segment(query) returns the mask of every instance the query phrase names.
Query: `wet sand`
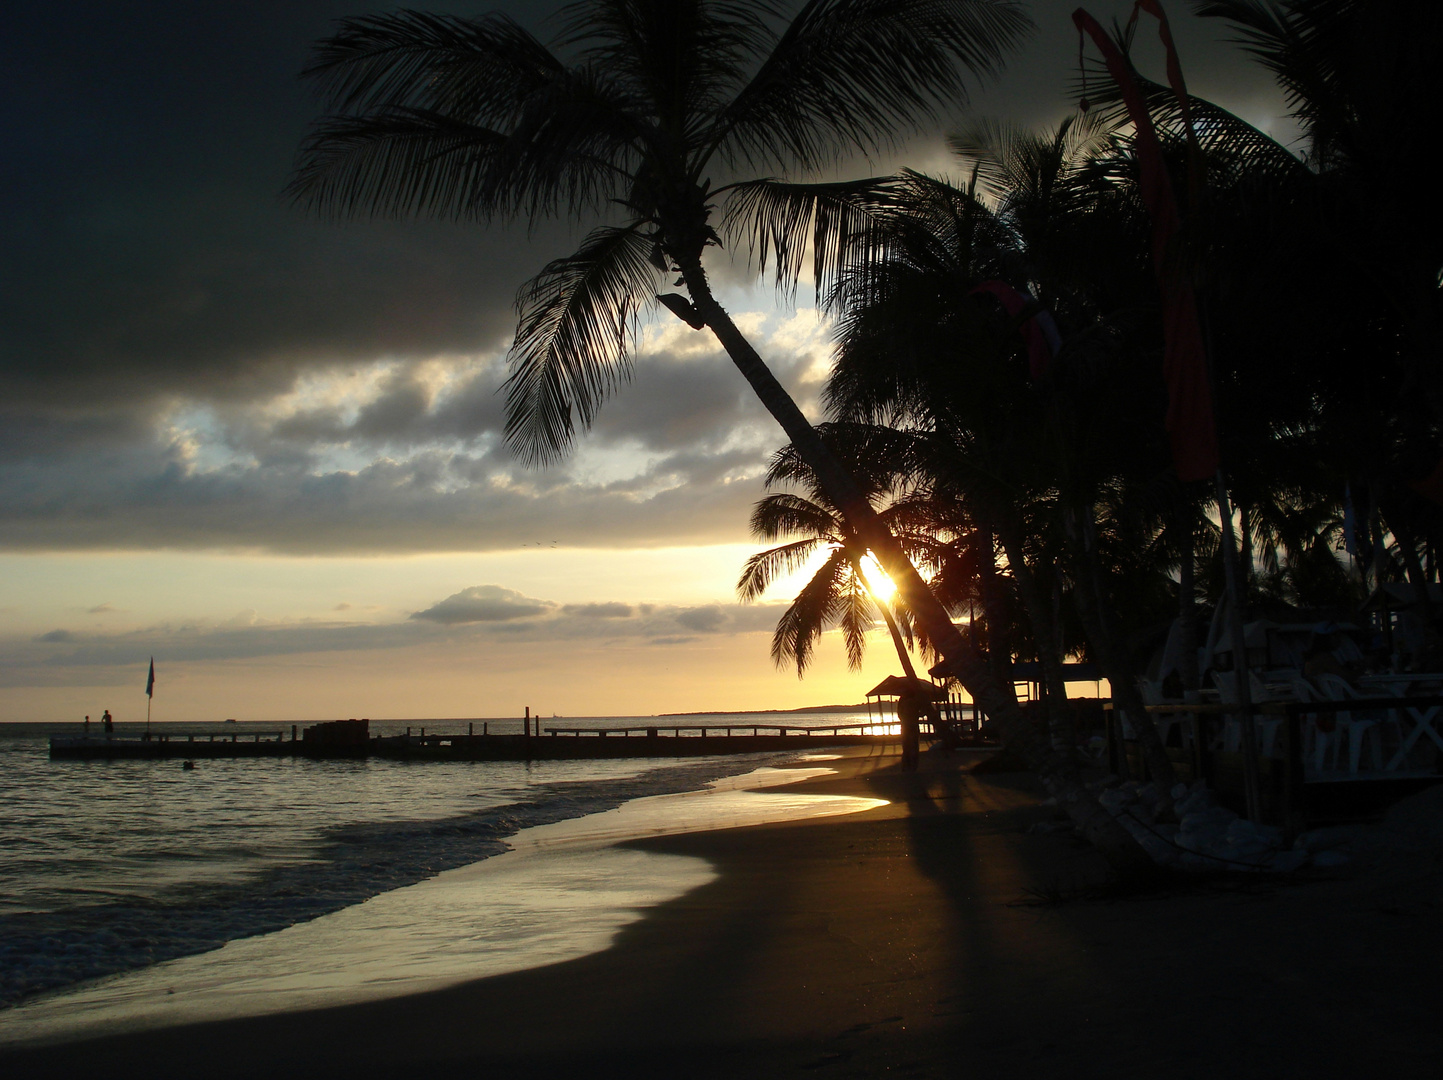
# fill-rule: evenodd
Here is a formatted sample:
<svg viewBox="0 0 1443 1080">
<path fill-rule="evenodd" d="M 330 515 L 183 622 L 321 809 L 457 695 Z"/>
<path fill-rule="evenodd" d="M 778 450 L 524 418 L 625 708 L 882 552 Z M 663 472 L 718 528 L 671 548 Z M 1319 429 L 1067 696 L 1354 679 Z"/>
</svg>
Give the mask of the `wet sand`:
<svg viewBox="0 0 1443 1080">
<path fill-rule="evenodd" d="M 1443 922 L 1436 860 L 1283 885 L 1254 881 L 1123 898 L 1063 898 L 1106 877 L 1097 856 L 1067 838 L 1028 834 L 1028 826 L 1054 817 L 1026 775 L 969 775 L 962 760 L 929 757 L 922 774 L 904 777 L 889 759 L 847 759 L 839 777 L 807 782 L 807 791 L 887 798 L 891 805 L 848 817 L 664 837 L 636 842 L 648 850 L 704 857 L 719 871 L 715 880 L 657 908 L 620 933 L 611 949 L 584 958 L 402 998 L 316 1011 L 194 1025 L 0 1054 L 6 1077 L 875 1077 L 1268 1077 L 1435 1076 L 1443 1053 Z"/>
</svg>

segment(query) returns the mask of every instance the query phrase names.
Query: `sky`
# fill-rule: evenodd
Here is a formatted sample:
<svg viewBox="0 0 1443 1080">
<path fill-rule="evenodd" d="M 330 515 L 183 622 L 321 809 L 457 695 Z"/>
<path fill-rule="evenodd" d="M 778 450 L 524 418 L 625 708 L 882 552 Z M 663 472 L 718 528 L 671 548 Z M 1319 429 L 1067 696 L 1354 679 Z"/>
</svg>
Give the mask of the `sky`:
<svg viewBox="0 0 1443 1080">
<path fill-rule="evenodd" d="M 733 590 L 744 559 L 759 548 L 746 529 L 769 456 L 784 440 L 713 340 L 665 315 L 643 325 L 632 384 L 615 395 L 566 461 L 527 469 L 500 443 L 501 399 L 517 287 L 581 238 L 580 226 L 316 221 L 281 198 L 298 145 L 321 106 L 295 75 L 338 18 L 391 7 L 340 0 L 239 0 L 225 4 L 49 1 L 12 11 L 0 49 L 0 130 L 0 680 L 0 721 L 76 719 L 109 708 L 120 720 L 143 717 L 146 662 L 156 657 L 156 718 L 302 720 L 350 716 L 435 717 L 627 715 L 855 702 L 898 663 L 880 626 L 862 672 L 848 672 L 838 635 L 828 634 L 804 681 L 770 662 L 769 631 L 800 581 L 783 581 L 759 604 L 741 606 Z M 956 175 L 943 136 L 978 118 L 1052 125 L 1069 112 L 1078 51 L 1068 2 L 1025 3 L 1038 30 L 1011 55 L 1005 73 L 887 161 L 845 162 L 843 175 L 878 175 L 900 165 Z M 830 361 L 828 327 L 804 288 L 790 304 L 756 280 L 744 260 L 717 253 L 710 266 L 723 302 L 812 418 Z M 1190 87 L 1285 140 L 1291 129 L 1268 75 L 1227 42 L 1227 29 L 1168 4 Z M 545 39 L 555 2 L 417 4 L 464 15 L 503 8 Z M 1161 73 L 1160 53 L 1146 35 L 1137 53 L 1143 69 Z M 1101 20 L 1127 16 L 1122 0 L 1090 5 Z"/>
</svg>

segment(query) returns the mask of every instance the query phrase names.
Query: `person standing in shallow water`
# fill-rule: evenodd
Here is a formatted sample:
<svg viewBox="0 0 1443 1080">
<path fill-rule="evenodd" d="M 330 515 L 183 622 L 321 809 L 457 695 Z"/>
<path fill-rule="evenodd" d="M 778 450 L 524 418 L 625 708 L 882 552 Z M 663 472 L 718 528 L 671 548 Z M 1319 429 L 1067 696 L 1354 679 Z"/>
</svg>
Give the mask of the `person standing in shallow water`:
<svg viewBox="0 0 1443 1080">
<path fill-rule="evenodd" d="M 108 709 L 104 711 L 101 719 L 104 732 L 108 735 L 113 733 L 113 719 Z"/>
</svg>

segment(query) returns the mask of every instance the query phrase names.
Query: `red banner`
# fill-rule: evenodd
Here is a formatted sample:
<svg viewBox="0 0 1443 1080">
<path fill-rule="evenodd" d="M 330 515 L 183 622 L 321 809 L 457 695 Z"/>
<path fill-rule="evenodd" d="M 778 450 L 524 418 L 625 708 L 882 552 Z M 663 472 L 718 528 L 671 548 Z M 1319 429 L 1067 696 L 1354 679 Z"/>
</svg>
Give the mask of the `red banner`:
<svg viewBox="0 0 1443 1080">
<path fill-rule="evenodd" d="M 1218 469 L 1218 452 L 1206 356 L 1198 320 L 1194 292 L 1174 248 L 1181 227 L 1175 195 L 1152 120 L 1143 97 L 1120 51 L 1093 17 L 1080 7 L 1072 15 L 1075 25 L 1093 39 L 1122 95 L 1135 131 L 1134 146 L 1140 173 L 1140 192 L 1152 222 L 1152 255 L 1161 293 L 1164 340 L 1163 371 L 1169 394 L 1166 423 L 1177 473 L 1185 481 L 1211 477 Z M 1171 36 L 1157 0 L 1140 0 L 1138 6 L 1162 18 L 1164 43 L 1167 48 L 1169 76 L 1186 112 L 1186 98 Z"/>
</svg>

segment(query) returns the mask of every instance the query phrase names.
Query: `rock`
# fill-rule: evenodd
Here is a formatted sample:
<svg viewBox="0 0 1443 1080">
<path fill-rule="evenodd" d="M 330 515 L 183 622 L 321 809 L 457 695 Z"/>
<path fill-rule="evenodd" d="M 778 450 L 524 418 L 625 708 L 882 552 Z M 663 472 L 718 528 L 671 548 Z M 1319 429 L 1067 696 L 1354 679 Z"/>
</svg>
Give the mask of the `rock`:
<svg viewBox="0 0 1443 1080">
<path fill-rule="evenodd" d="M 1226 842 L 1227 833 L 1233 822 L 1237 820 L 1236 815 L 1224 808 L 1215 807 L 1188 814 L 1181 819 L 1176 842 L 1181 846 L 1196 852 L 1206 852 Z"/>
<path fill-rule="evenodd" d="M 1121 812 L 1122 808 L 1134 801 L 1132 793 L 1122 788 L 1110 788 L 1101 793 L 1098 800 L 1101 805 L 1115 816 Z"/>
<path fill-rule="evenodd" d="M 1310 856 L 1306 851 L 1292 850 L 1276 852 L 1271 858 L 1271 869 L 1276 872 L 1285 873 L 1290 873 L 1299 869 L 1308 863 Z"/>
<path fill-rule="evenodd" d="M 1300 834 L 1294 841 L 1293 849 L 1311 853 L 1330 850 L 1348 845 L 1359 839 L 1360 835 L 1367 827 L 1359 824 L 1316 828 Z"/>
<path fill-rule="evenodd" d="M 1186 784 L 1179 782 L 1173 786 L 1170 793 L 1174 803 L 1178 803 L 1188 797 L 1190 790 Z"/>
<path fill-rule="evenodd" d="M 1179 860 L 1182 853 L 1178 852 L 1174 847 L 1162 838 L 1149 832 L 1137 837 L 1139 844 L 1155 863 L 1166 866 L 1176 864 Z"/>
<path fill-rule="evenodd" d="M 1175 810 L 1180 818 L 1188 814 L 1206 810 L 1217 806 L 1214 795 L 1204 787 L 1200 788 L 1194 785 L 1184 796 L 1175 803 Z"/>
<path fill-rule="evenodd" d="M 1325 850 L 1319 852 L 1311 857 L 1313 866 L 1320 868 L 1338 867 L 1346 864 L 1351 861 L 1348 855 L 1336 850 Z"/>
<path fill-rule="evenodd" d="M 1127 815 L 1139 820 L 1150 826 L 1156 822 L 1156 804 L 1148 803 L 1139 801 L 1126 807 L 1125 811 Z"/>
<path fill-rule="evenodd" d="M 1268 849 L 1280 849 L 1283 845 L 1282 834 L 1278 828 L 1253 822 L 1239 817 L 1227 827 L 1226 838 L 1229 843 L 1248 846 L 1261 846 Z"/>
<path fill-rule="evenodd" d="M 1273 851 L 1255 844 L 1227 844 L 1211 853 L 1226 862 L 1227 869 L 1238 870 L 1258 870 L 1270 867 Z"/>
</svg>

